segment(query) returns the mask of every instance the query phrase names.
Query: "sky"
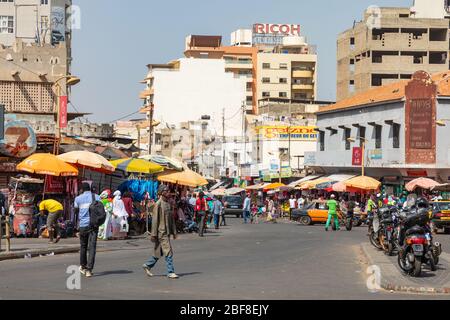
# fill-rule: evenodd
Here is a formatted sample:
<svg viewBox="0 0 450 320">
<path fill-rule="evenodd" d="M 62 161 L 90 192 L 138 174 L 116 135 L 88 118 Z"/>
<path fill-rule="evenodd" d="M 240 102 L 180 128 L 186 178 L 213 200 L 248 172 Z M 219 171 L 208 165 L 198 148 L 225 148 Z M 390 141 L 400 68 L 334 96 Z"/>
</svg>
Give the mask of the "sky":
<svg viewBox="0 0 450 320">
<path fill-rule="evenodd" d="M 318 52 L 318 100 L 334 101 L 336 96 L 336 40 L 339 33 L 352 27 L 354 21 L 362 20 L 364 10 L 371 5 L 394 7 L 408 7 L 412 5 L 413 0 L 317 0 L 313 1 L 299 0 L 172 0 L 168 1 L 148 0 L 119 1 L 115 0 L 73 0 L 74 5 L 79 6 L 81 13 L 81 29 L 73 31 L 73 57 L 72 74 L 79 76 L 83 81 L 73 88 L 71 101 L 77 111 L 92 113 L 88 120 L 101 123 L 109 123 L 131 114 L 139 109 L 143 103 L 137 95 L 146 87 L 139 82 L 145 78 L 147 71 L 146 65 L 150 63 L 166 63 L 171 60 L 183 57 L 185 37 L 192 34 L 222 35 L 224 45 L 229 45 L 231 31 L 242 28 L 250 28 L 255 23 L 275 23 L 300 24 L 309 44 L 316 45 Z M 133 115 L 124 119 L 140 117 Z"/>
</svg>

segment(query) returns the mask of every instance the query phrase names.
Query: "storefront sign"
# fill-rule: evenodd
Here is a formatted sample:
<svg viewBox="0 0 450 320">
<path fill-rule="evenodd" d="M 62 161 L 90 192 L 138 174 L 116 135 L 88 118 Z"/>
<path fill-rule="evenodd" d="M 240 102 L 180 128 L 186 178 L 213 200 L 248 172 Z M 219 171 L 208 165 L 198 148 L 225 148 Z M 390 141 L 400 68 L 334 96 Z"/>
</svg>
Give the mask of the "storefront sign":
<svg viewBox="0 0 450 320">
<path fill-rule="evenodd" d="M 382 150 L 380 149 L 377 149 L 369 151 L 369 156 L 371 160 L 382 160 L 383 158 L 382 154 Z"/>
<path fill-rule="evenodd" d="M 16 158 L 25 158 L 29 156 L 35 152 L 37 148 L 37 141 L 35 133 L 29 124 L 25 122 L 21 121 L 11 121 L 6 123 L 4 131 L 5 131 L 5 135 L 4 139 L 0 143 L 0 154 L 3 155 Z"/>
<path fill-rule="evenodd" d="M 411 171 L 407 171 L 407 175 L 410 177 L 427 177 L 428 175 L 427 176 L 427 171 L 425 170 L 409 170 Z"/>
<path fill-rule="evenodd" d="M 61 96 L 60 99 L 60 117 L 59 121 L 60 125 L 60 128 L 67 128 L 68 123 L 68 119 L 67 114 L 68 110 L 67 106 L 68 102 L 68 97 L 66 96 Z"/>
<path fill-rule="evenodd" d="M 260 23 L 253 25 L 253 30 L 254 34 L 281 35 L 279 34 L 286 36 L 300 36 L 301 27 L 300 25 L 290 24 L 258 24 Z"/>
<path fill-rule="evenodd" d="M 429 74 L 424 71 L 419 71 L 413 74 L 412 79 L 405 88 L 405 96 L 406 100 L 405 113 L 405 139 L 406 157 L 405 162 L 408 164 L 436 164 L 436 106 L 437 86 Z"/>
<path fill-rule="evenodd" d="M 353 148 L 352 159 L 352 165 L 355 166 L 361 166 L 362 164 L 363 155 L 362 154 L 362 148 L 360 147 L 355 147 Z"/>
<path fill-rule="evenodd" d="M 315 127 L 299 126 L 291 126 L 293 127 L 285 126 L 263 126 L 255 128 L 256 135 L 263 139 L 270 140 L 289 140 L 289 131 L 291 141 L 317 141 L 318 134 Z"/>
<path fill-rule="evenodd" d="M 418 149 L 428 149 L 432 148 L 432 100 L 428 99 L 414 99 L 410 101 L 410 144 L 411 148 Z"/>
</svg>

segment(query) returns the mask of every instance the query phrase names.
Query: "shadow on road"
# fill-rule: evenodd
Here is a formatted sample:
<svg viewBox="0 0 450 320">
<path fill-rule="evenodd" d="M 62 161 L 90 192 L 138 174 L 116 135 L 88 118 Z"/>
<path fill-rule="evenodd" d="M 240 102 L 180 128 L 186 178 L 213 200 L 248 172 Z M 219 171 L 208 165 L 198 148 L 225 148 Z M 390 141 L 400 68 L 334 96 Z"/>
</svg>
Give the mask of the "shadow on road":
<svg viewBox="0 0 450 320">
<path fill-rule="evenodd" d="M 133 272 L 134 271 L 124 270 L 118 270 L 116 271 L 107 271 L 96 274 L 97 277 L 99 277 L 111 275 L 117 275 L 132 274 Z"/>
</svg>

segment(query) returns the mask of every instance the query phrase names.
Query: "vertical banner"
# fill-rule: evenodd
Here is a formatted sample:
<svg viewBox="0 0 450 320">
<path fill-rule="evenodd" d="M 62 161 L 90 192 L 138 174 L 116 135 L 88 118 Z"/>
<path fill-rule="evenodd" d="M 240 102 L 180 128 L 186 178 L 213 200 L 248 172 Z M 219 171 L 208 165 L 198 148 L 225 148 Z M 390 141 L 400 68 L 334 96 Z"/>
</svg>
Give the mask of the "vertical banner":
<svg viewBox="0 0 450 320">
<path fill-rule="evenodd" d="M 5 136 L 5 119 L 4 112 L 5 114 L 5 109 L 3 105 L 0 105 L 0 140 L 3 140 Z"/>
<path fill-rule="evenodd" d="M 60 99 L 60 108 L 59 112 L 60 116 L 59 123 L 60 121 L 60 128 L 67 128 L 68 123 L 67 114 L 68 110 L 67 106 L 68 102 L 68 97 L 66 96 L 61 96 Z"/>
<path fill-rule="evenodd" d="M 362 161 L 363 157 L 362 152 L 362 148 L 360 147 L 355 147 L 353 148 L 352 161 L 352 165 L 355 166 L 362 166 Z"/>
</svg>

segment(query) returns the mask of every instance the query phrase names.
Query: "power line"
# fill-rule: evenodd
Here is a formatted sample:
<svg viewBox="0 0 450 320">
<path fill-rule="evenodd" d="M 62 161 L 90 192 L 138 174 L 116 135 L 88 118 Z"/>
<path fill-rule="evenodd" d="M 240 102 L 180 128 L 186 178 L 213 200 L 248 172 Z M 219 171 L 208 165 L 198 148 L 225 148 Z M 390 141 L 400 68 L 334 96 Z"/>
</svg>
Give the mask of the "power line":
<svg viewBox="0 0 450 320">
<path fill-rule="evenodd" d="M 239 107 L 239 109 L 237 111 L 232 117 L 225 119 L 225 121 L 228 121 L 233 119 L 240 114 L 241 114 L 242 108 L 243 107 Z"/>
</svg>

